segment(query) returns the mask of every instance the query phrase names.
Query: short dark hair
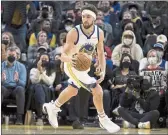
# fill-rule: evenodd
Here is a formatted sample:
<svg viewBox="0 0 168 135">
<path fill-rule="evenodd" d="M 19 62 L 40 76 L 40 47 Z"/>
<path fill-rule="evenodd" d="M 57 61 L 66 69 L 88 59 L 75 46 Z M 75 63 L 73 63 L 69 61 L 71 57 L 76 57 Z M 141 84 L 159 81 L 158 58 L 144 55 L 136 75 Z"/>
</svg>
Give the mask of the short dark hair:
<svg viewBox="0 0 168 135">
<path fill-rule="evenodd" d="M 86 4 L 88 5 L 84 5 L 81 10 L 81 12 L 84 10 L 90 10 L 93 11 L 97 16 L 98 11 L 96 7 L 92 4 Z"/>
</svg>

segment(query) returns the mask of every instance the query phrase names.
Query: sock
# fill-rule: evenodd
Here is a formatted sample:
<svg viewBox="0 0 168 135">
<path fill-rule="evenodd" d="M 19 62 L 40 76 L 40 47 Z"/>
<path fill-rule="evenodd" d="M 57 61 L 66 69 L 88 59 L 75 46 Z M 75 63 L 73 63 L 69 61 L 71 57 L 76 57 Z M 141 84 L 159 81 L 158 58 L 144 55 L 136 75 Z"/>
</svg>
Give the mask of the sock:
<svg viewBox="0 0 168 135">
<path fill-rule="evenodd" d="M 100 118 L 104 118 L 106 115 L 104 111 L 100 113 L 99 111 L 98 114 Z"/>
<path fill-rule="evenodd" d="M 57 100 L 55 102 L 56 107 L 59 108 L 63 105 Z"/>
</svg>

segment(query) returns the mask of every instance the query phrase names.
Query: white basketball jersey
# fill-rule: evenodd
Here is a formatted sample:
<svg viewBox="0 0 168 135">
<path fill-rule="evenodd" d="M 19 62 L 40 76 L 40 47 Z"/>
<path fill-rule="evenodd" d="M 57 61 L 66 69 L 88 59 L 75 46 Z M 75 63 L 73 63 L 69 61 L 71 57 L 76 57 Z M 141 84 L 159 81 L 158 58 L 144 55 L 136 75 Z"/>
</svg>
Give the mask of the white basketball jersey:
<svg viewBox="0 0 168 135">
<path fill-rule="evenodd" d="M 90 55 L 92 55 L 92 54 L 96 48 L 99 41 L 99 29 L 97 25 L 94 25 L 94 29 L 90 36 L 88 36 L 83 32 L 82 27 L 81 25 L 77 25 L 75 28 L 78 34 L 77 38 L 77 42 L 76 40 L 75 44 L 77 47 L 79 52 L 84 52 Z"/>
</svg>

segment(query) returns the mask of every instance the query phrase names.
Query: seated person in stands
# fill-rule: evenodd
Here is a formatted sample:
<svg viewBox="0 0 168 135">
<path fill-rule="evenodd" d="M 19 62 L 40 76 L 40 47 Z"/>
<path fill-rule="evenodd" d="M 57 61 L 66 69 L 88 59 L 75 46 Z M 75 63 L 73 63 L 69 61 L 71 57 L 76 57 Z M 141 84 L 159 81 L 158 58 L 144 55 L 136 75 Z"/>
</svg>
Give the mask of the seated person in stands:
<svg viewBox="0 0 168 135">
<path fill-rule="evenodd" d="M 119 66 L 120 61 L 121 51 L 120 51 L 123 45 L 129 46 L 131 50 L 131 55 L 132 59 L 139 61 L 143 58 L 143 52 L 141 47 L 136 42 L 136 38 L 133 32 L 129 30 L 127 30 L 123 32 L 122 39 L 122 43 L 116 46 L 113 51 L 112 56 L 112 58 L 111 56 L 114 65 Z"/>
<path fill-rule="evenodd" d="M 112 91 L 112 110 L 119 106 L 119 100 L 120 96 L 125 90 L 127 82 L 127 78 L 128 79 L 130 75 L 136 75 L 135 71 L 133 70 L 131 65 L 132 63 L 132 59 L 130 55 L 126 53 L 125 52 L 122 56 L 122 57 L 120 61 L 120 66 L 116 68 L 112 71 L 111 78 L 110 77 L 112 84 L 111 82 L 111 86 L 110 88 Z M 115 112 L 117 111 L 116 109 Z"/>
<path fill-rule="evenodd" d="M 15 124 L 19 124 L 19 125 L 23 124 L 23 118 L 25 102 L 25 89 L 27 72 L 25 66 L 19 62 L 17 60 L 17 55 L 16 48 L 14 47 L 9 47 L 7 50 L 7 60 L 3 62 L 1 66 L 2 70 L 2 76 L 1 84 L 2 82 L 1 91 L 1 96 L 2 102 L 0 103 L 3 103 L 3 99 L 10 98 L 12 98 L 11 97 L 16 99 L 17 111 L 17 119 Z"/>
<path fill-rule="evenodd" d="M 127 81 L 127 86 L 125 91 L 122 95 L 120 99 L 120 103 L 121 107 L 118 110 L 119 115 L 123 118 L 123 127 L 126 128 L 134 128 L 147 129 L 154 128 L 156 127 L 156 123 L 159 117 L 159 112 L 157 109 L 160 103 L 160 99 L 159 95 L 156 91 L 156 90 L 150 87 L 152 86 L 150 78 L 145 78 L 138 76 L 135 77 L 130 77 Z"/>
<path fill-rule="evenodd" d="M 51 24 L 49 20 L 44 20 L 42 24 L 41 25 L 41 31 L 44 31 L 46 34 L 46 38 L 47 38 L 46 42 L 48 43 L 50 47 L 54 49 L 56 45 L 56 38 L 55 34 L 51 33 Z M 38 34 L 36 33 L 32 33 L 29 40 L 29 46 L 33 46 L 38 44 Z"/>
<path fill-rule="evenodd" d="M 28 60 L 28 66 L 31 70 L 31 68 L 35 62 L 40 53 L 47 52 L 50 50 L 49 44 L 47 42 L 47 33 L 43 31 L 40 31 L 37 36 L 37 44 L 36 44 L 33 46 L 29 46 L 28 49 L 28 54 L 27 52 Z"/>
<path fill-rule="evenodd" d="M 13 35 L 9 32 L 3 32 L 2 35 L 2 42 L 5 46 L 6 44 L 6 47 L 16 46 Z"/>
<path fill-rule="evenodd" d="M 138 75 L 139 73 L 139 62 L 137 60 L 133 60 L 132 58 L 132 63 L 131 64 L 132 70 L 134 70 Z M 123 54 L 126 53 L 130 55 L 131 55 L 131 50 L 129 46 L 125 45 L 123 45 L 121 49 L 121 54 L 120 59 L 121 59 Z"/>
<path fill-rule="evenodd" d="M 43 55 L 42 53 L 36 63 L 37 64 L 36 67 L 31 69 L 30 74 L 30 79 L 33 86 L 32 88 L 33 88 L 35 92 L 34 91 L 35 106 L 37 117 L 37 125 L 43 125 L 42 114 L 42 105 L 46 102 L 50 102 L 52 97 L 50 95 L 52 87 L 53 89 L 53 85 L 56 75 L 54 68 L 50 67 L 50 59 L 48 54 L 47 53 L 43 53 Z"/>
</svg>

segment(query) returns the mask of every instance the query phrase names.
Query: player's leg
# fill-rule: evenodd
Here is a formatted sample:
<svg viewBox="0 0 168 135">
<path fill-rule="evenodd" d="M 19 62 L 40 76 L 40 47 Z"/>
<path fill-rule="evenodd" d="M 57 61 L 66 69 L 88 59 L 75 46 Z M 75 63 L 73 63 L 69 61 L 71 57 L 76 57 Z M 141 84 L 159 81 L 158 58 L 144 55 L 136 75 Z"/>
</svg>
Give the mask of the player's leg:
<svg viewBox="0 0 168 135">
<path fill-rule="evenodd" d="M 48 115 L 48 119 L 51 125 L 55 128 L 59 127 L 58 126 L 58 123 L 57 118 L 58 112 L 62 111 L 60 109 L 60 107 L 72 97 L 77 95 L 78 91 L 78 89 L 70 85 L 66 88 L 64 88 L 66 89 L 62 91 L 59 96 L 55 102 L 46 103 L 43 105 L 43 109 L 44 113 L 47 113 Z"/>
<path fill-rule="evenodd" d="M 120 129 L 120 127 L 111 121 L 107 116 L 104 111 L 103 102 L 103 91 L 100 85 L 98 83 L 95 88 L 92 88 L 93 100 L 95 106 L 97 110 L 100 124 L 101 127 L 105 129 L 109 132 L 111 133 L 118 132 Z"/>
</svg>

